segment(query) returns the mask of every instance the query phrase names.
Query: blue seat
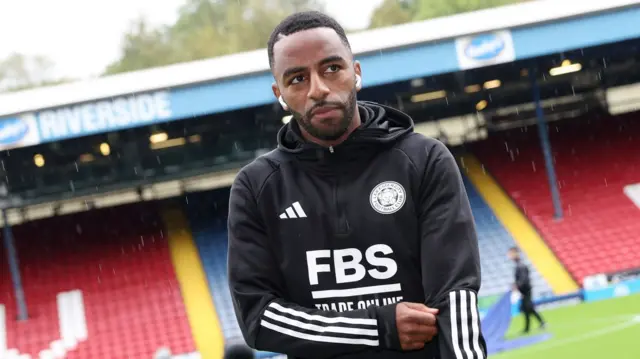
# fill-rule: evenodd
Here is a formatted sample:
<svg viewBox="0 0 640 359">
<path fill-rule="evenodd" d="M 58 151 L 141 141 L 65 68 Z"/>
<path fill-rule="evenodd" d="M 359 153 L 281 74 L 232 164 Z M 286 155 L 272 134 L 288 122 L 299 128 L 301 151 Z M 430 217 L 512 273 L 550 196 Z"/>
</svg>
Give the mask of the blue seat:
<svg viewBox="0 0 640 359">
<path fill-rule="evenodd" d="M 222 331 L 226 343 L 235 343 L 244 341 L 243 337 L 236 318 L 231 297 L 227 279 L 227 263 L 228 237 L 226 227 L 226 212 L 229 189 L 206 193 L 199 198 L 189 199 L 190 204 L 186 208 L 194 240 L 199 251 Z M 257 358 L 269 358 L 280 354 L 264 352 L 256 352 Z"/>
<path fill-rule="evenodd" d="M 222 329 L 225 341 L 234 342 L 243 340 L 235 315 L 227 280 L 227 259 L 228 239 L 226 227 L 226 212 L 228 207 L 229 189 L 222 189 L 188 198 L 186 209 L 195 243 L 199 251 Z M 516 245 L 513 239 L 468 180 L 463 178 L 470 201 L 478 233 L 482 272 L 482 287 L 479 296 L 489 296 L 502 294 L 509 289 L 513 280 L 513 266 L 505 256 L 509 248 Z M 545 296 L 551 294 L 549 286 L 535 269 L 531 267 L 534 292 L 537 296 Z M 264 358 L 276 355 L 272 353 L 259 352 L 257 357 Z M 530 264 L 529 259 L 524 255 L 525 262 Z"/>
<path fill-rule="evenodd" d="M 463 179 L 472 210 L 478 235 L 482 274 L 482 282 L 479 296 L 487 296 L 500 295 L 509 290 L 513 282 L 513 264 L 508 261 L 506 254 L 509 248 L 517 246 L 514 240 L 468 179 L 464 176 Z M 534 296 L 539 297 L 549 296 L 553 294 L 549 285 L 531 263 L 526 254 L 522 253 L 524 262 L 530 266 Z"/>
</svg>

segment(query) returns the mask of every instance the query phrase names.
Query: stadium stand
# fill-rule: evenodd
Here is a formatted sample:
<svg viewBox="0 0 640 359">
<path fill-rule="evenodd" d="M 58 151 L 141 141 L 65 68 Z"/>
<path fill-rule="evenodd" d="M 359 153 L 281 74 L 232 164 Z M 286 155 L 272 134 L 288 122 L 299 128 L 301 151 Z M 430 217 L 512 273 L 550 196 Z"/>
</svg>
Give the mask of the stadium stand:
<svg viewBox="0 0 640 359">
<path fill-rule="evenodd" d="M 242 336 L 234 313 L 227 280 L 227 245 L 226 216 L 224 212 L 225 206 L 221 205 L 216 211 L 219 202 L 223 201 L 220 194 L 226 192 L 228 197 L 228 190 L 210 192 L 206 194 L 207 200 L 203 200 L 196 204 L 192 203 L 187 207 L 192 234 L 200 254 L 213 299 L 225 340 L 229 341 L 240 340 Z"/>
<path fill-rule="evenodd" d="M 233 307 L 227 283 L 227 263 L 226 259 L 227 247 L 226 216 L 226 205 L 228 198 L 228 188 L 195 195 L 189 196 L 188 205 L 184 207 L 188 211 L 191 230 L 202 259 L 204 267 L 223 332 L 225 340 L 230 343 L 243 339 L 233 311 Z M 485 296 L 502 295 L 511 288 L 513 273 L 512 265 L 506 258 L 506 252 L 510 247 L 515 246 L 515 242 L 477 192 L 471 183 L 465 178 L 465 186 L 469 197 L 477 227 L 480 247 L 483 275 L 482 289 L 480 295 Z M 532 265 L 532 282 L 534 286 L 534 293 L 538 296 L 547 296 L 553 294 L 549 286 Z M 530 265 L 529 259 L 525 255 L 524 260 Z"/>
<path fill-rule="evenodd" d="M 53 216 L 59 208 L 79 208 L 88 212 L 36 221 L 14 227 L 20 270 L 30 316 L 28 322 L 16 322 L 16 298 L 5 259 L 0 261 L 0 359 L 2 355 L 6 322 L 8 347 L 41 359 L 39 353 L 62 335 L 59 293 L 81 293 L 83 318 L 89 336 L 65 356 L 69 359 L 120 358 L 144 359 L 212 357 L 202 345 L 202 330 L 188 324 L 195 311 L 204 320 L 210 317 L 194 309 L 184 283 L 185 266 L 176 263 L 176 242 L 190 244 L 188 260 L 196 257 L 191 234 L 201 258 L 210 291 L 227 346 L 242 339 L 228 290 L 226 217 L 228 188 L 196 193 L 229 185 L 238 167 L 275 145 L 275 131 L 289 119 L 274 100 L 265 49 L 87 81 L 0 95 L 0 172 L 9 192 L 10 218 Z M 636 113 L 625 117 L 594 117 L 599 110 L 636 111 L 640 98 L 640 87 L 632 91 L 618 86 L 640 82 L 638 62 L 640 27 L 627 26 L 640 20 L 637 0 L 610 0 L 606 2 L 568 2 L 538 1 L 353 34 L 352 48 L 368 74 L 360 98 L 397 106 L 418 120 L 415 127 L 453 146 L 485 138 L 493 129 L 532 124 L 536 117 L 530 105 L 534 87 L 544 102 L 555 98 L 566 114 L 591 113 L 588 117 L 549 124 L 565 217 L 562 221 L 554 221 L 546 173 L 536 126 L 495 133 L 486 141 L 470 146 L 532 223 L 577 281 L 589 275 L 635 268 L 640 262 L 640 213 L 623 193 L 623 186 L 640 183 L 640 122 Z M 534 295 L 565 294 L 543 299 L 551 305 L 611 298 L 640 292 L 640 281 L 615 282 L 603 277 L 600 288 L 568 293 L 557 290 L 559 276 L 548 275 L 561 264 L 550 265 L 529 247 L 511 221 L 505 221 L 482 185 L 475 188 L 464 178 L 477 226 L 483 272 L 482 299 L 501 298 L 485 312 L 483 324 L 491 350 L 506 348 L 506 333 L 516 306 L 508 292 L 514 272 L 504 253 L 518 242 L 533 273 Z M 605 307 L 578 308 L 550 318 L 550 329 L 573 327 L 575 332 L 561 329 L 548 358 L 564 358 L 576 348 L 599 358 L 616 356 L 612 348 L 624 349 L 637 334 L 613 335 L 597 321 L 592 332 L 582 319 L 633 314 L 630 331 L 637 320 L 633 305 L 613 301 Z M 155 206 L 150 203 L 96 210 L 92 208 L 146 200 L 185 199 L 192 231 L 176 241 L 166 216 L 164 226 Z M 548 121 L 556 121 L 561 107 L 551 103 L 544 108 Z M 502 115 L 503 109 L 515 107 L 517 116 Z M 197 298 L 211 305 L 208 293 Z M 536 86 L 530 81 L 538 71 Z"/>
<path fill-rule="evenodd" d="M 245 343 L 236 319 L 227 279 L 227 248 L 228 248 L 226 223 L 229 192 L 227 188 L 192 195 L 188 197 L 188 203 L 185 207 L 189 220 L 190 228 L 201 258 L 222 331 L 225 343 Z"/>
<path fill-rule="evenodd" d="M 536 128 L 528 127 L 495 134 L 488 140 L 474 145 L 474 151 L 536 227 L 556 255 L 564 264 L 575 279 L 581 283 L 586 276 L 602 273 L 612 273 L 636 267 L 640 260 L 640 242 L 638 238 L 640 231 L 640 218 L 635 205 L 623 192 L 624 186 L 640 182 L 640 125 L 636 114 L 615 117 L 598 115 L 550 124 L 549 129 L 561 198 L 563 202 L 564 220 L 554 221 L 548 181 Z"/>
<path fill-rule="evenodd" d="M 153 206 L 145 204 L 96 210 L 32 222 L 14 228 L 24 287 L 30 311 L 30 319 L 26 322 L 7 320 L 7 346 L 38 359 L 41 351 L 48 348 L 53 340 L 60 339 L 59 320 L 56 305 L 56 295 L 62 291 L 79 290 L 83 293 L 88 339 L 67 354 L 67 359 L 120 358 L 151 358 L 159 347 L 169 348 L 174 353 L 192 353 L 195 349 L 182 298 L 171 261 L 162 223 Z M 2 261 L 0 289 L 0 302 L 7 304 L 7 318 L 16 318 L 16 313 L 6 261 Z"/>
<path fill-rule="evenodd" d="M 513 283 L 513 266 L 509 261 L 505 260 L 508 249 L 516 245 L 516 243 L 466 177 L 463 177 L 467 194 L 469 198 L 476 224 L 481 259 L 482 275 L 482 284 L 479 296 L 501 295 L 510 290 Z M 531 263 L 527 256 L 523 254 L 524 262 L 532 269 L 531 278 L 533 286 L 533 291 L 536 296 L 548 296 L 553 294 L 551 289 L 544 279 Z"/>
</svg>

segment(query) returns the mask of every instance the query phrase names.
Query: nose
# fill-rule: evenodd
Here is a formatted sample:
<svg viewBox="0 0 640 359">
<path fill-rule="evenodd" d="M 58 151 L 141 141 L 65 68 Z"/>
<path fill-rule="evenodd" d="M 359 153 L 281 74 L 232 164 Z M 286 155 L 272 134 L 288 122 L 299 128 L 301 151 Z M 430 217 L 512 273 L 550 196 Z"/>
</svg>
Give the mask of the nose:
<svg viewBox="0 0 640 359">
<path fill-rule="evenodd" d="M 308 95 L 309 98 L 315 101 L 321 101 L 325 99 L 329 94 L 330 90 L 326 84 L 323 80 L 322 77 L 317 74 L 313 74 L 310 79 L 310 85 Z"/>
</svg>

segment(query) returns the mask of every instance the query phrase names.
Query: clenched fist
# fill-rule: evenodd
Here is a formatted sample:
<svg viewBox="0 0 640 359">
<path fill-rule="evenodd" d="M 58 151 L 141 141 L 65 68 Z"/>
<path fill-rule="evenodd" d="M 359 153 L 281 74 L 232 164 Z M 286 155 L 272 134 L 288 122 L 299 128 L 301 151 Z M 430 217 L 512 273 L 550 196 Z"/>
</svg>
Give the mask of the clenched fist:
<svg viewBox="0 0 640 359">
<path fill-rule="evenodd" d="M 437 309 L 433 309 L 419 303 L 400 302 L 396 307 L 396 324 L 402 349 L 406 351 L 422 349 L 437 333 L 436 321 Z"/>
</svg>

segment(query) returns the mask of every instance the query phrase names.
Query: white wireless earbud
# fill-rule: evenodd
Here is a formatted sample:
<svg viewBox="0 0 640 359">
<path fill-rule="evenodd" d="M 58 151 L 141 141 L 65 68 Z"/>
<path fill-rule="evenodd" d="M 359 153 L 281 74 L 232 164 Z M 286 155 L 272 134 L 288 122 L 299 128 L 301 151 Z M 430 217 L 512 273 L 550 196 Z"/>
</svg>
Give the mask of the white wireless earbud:
<svg viewBox="0 0 640 359">
<path fill-rule="evenodd" d="M 288 111 L 288 106 L 281 95 L 280 97 L 279 95 L 278 100 L 282 107 L 285 111 Z"/>
<path fill-rule="evenodd" d="M 361 81 L 362 83 L 361 76 L 357 74 L 356 75 L 356 83 L 355 85 L 357 89 L 360 89 L 361 87 Z"/>
</svg>

